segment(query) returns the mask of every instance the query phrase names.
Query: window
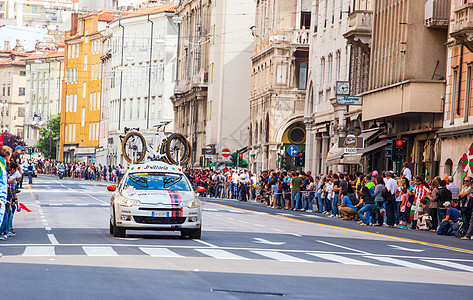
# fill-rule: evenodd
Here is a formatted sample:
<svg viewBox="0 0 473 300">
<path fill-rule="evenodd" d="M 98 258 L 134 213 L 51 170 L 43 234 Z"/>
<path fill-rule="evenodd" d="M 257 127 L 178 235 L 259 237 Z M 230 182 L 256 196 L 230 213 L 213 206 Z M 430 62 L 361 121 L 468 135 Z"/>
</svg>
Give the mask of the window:
<svg viewBox="0 0 473 300">
<path fill-rule="evenodd" d="M 77 112 L 77 94 L 74 95 L 74 101 L 73 99 L 74 104 L 74 108 L 73 111 L 76 112 Z"/>
<path fill-rule="evenodd" d="M 91 80 L 95 80 L 95 70 L 94 65 L 92 65 L 91 72 Z"/>
<path fill-rule="evenodd" d="M 87 61 L 88 57 L 86 53 L 84 56 L 84 70 L 87 70 Z"/>
<path fill-rule="evenodd" d="M 301 12 L 301 21 L 300 28 L 303 29 L 310 29 L 311 23 L 311 12 Z"/>
<path fill-rule="evenodd" d="M 93 109 L 92 105 L 93 99 L 93 93 L 90 93 L 89 96 L 89 110 L 92 111 Z"/>
<path fill-rule="evenodd" d="M 457 95 L 458 73 L 458 69 L 454 69 L 453 74 L 452 93 L 451 98 L 450 124 L 453 125 L 454 123 L 455 118 L 456 102 Z"/>
<path fill-rule="evenodd" d="M 101 69 L 101 64 L 99 64 L 98 67 L 98 78 L 101 79 L 101 73 L 102 69 L 101 71 L 102 67 Z"/>
<path fill-rule="evenodd" d="M 7 96 L 10 96 L 10 86 L 8 86 L 7 89 Z"/>
<path fill-rule="evenodd" d="M 76 131 L 76 125 L 74 122 L 73 127 L 72 141 L 75 141 Z"/>
<path fill-rule="evenodd" d="M 88 134 L 89 138 L 89 141 L 92 140 L 92 123 L 89 123 L 89 136 Z"/>
<path fill-rule="evenodd" d="M 298 67 L 299 67 L 298 78 L 298 89 L 303 90 L 307 89 L 306 88 L 307 74 L 307 70 L 308 64 L 306 63 L 300 63 Z"/>
<path fill-rule="evenodd" d="M 100 106 L 101 98 L 100 100 L 101 93 L 99 92 L 97 92 L 97 110 L 101 109 L 100 108 Z"/>
<path fill-rule="evenodd" d="M 214 63 L 211 63 L 209 73 L 209 83 L 213 83 L 213 77 L 214 67 Z"/>
<path fill-rule="evenodd" d="M 23 87 L 19 87 L 19 96 L 25 96 L 25 88 Z"/>
<path fill-rule="evenodd" d="M 81 127 L 84 127 L 85 125 L 85 107 L 82 107 L 82 116 L 81 123 Z"/>
<path fill-rule="evenodd" d="M 86 97 L 87 84 L 84 80 L 83 85 L 83 98 L 87 98 Z"/>
<path fill-rule="evenodd" d="M 23 77 L 26 76 L 26 71 L 21 71 L 20 70 L 19 75 Z"/>
<path fill-rule="evenodd" d="M 18 117 L 25 117 L 25 108 L 23 107 L 19 107 L 18 110 Z"/>
<path fill-rule="evenodd" d="M 471 90 L 472 70 L 472 66 L 471 64 L 467 66 L 466 82 L 464 108 L 464 122 L 468 122 L 469 117 L 470 113 L 470 108 Z"/>
<path fill-rule="evenodd" d="M 98 121 L 96 124 L 96 134 L 95 135 L 97 141 L 99 138 L 99 129 L 100 127 Z"/>
</svg>

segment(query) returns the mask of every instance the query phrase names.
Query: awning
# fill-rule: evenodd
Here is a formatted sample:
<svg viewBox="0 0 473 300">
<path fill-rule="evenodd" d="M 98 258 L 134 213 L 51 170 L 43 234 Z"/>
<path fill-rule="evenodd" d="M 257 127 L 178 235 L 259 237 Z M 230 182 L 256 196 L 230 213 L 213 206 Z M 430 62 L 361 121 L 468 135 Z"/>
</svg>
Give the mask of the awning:
<svg viewBox="0 0 473 300">
<path fill-rule="evenodd" d="M 374 129 L 370 129 L 365 131 L 361 133 L 358 137 L 362 137 L 364 141 L 364 145 L 367 145 L 368 141 L 369 142 L 380 135 L 383 131 L 382 129 L 376 128 Z"/>
<path fill-rule="evenodd" d="M 64 145 L 63 150 L 63 152 L 67 152 L 75 150 L 77 146 L 75 145 Z"/>
<path fill-rule="evenodd" d="M 332 147 L 328 154 L 326 162 L 328 166 L 335 165 L 359 165 L 361 162 L 361 158 L 366 155 L 373 151 L 377 150 L 386 146 L 386 141 L 380 141 L 380 142 L 370 145 L 367 147 L 362 149 L 358 149 L 357 154 L 345 154 L 343 148 L 339 148 L 338 145 Z M 334 155 L 330 152 L 335 153 Z"/>
<path fill-rule="evenodd" d="M 75 156 L 90 156 L 95 155 L 96 151 L 95 147 L 80 147 L 75 149 Z"/>
</svg>

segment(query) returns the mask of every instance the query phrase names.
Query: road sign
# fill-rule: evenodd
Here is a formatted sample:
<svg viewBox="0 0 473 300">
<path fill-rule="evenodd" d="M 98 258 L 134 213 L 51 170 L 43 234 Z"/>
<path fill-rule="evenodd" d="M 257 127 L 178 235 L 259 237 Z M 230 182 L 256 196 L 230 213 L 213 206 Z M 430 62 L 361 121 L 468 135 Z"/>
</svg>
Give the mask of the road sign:
<svg viewBox="0 0 473 300">
<path fill-rule="evenodd" d="M 229 157 L 231 154 L 230 150 L 226 148 L 222 150 L 221 153 L 223 157 Z"/>
<path fill-rule="evenodd" d="M 297 146 L 293 145 L 291 145 L 288 149 L 287 151 L 289 155 L 294 156 L 296 156 L 299 152 L 299 150 Z"/>
<path fill-rule="evenodd" d="M 337 103 L 341 105 L 362 105 L 362 97 L 352 96 L 337 96 Z"/>
</svg>

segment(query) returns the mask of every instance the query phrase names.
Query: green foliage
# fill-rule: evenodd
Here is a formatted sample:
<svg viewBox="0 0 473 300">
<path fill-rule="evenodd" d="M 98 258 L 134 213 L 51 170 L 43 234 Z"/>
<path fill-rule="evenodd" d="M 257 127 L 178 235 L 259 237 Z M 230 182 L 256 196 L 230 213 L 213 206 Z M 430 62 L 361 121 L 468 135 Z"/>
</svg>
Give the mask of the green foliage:
<svg viewBox="0 0 473 300">
<path fill-rule="evenodd" d="M 58 115 L 53 116 L 51 120 L 48 122 L 47 127 L 40 129 L 40 138 L 36 147 L 42 153 L 45 158 L 56 159 L 56 151 L 57 139 L 60 134 L 60 127 L 61 121 L 60 114 L 56 114 Z"/>
</svg>

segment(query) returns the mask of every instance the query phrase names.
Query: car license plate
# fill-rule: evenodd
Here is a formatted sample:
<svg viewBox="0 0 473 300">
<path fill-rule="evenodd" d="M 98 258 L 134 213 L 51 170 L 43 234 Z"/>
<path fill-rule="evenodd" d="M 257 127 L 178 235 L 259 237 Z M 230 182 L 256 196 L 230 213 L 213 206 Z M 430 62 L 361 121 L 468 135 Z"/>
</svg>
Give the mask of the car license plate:
<svg viewBox="0 0 473 300">
<path fill-rule="evenodd" d="M 170 212 L 162 211 L 152 211 L 151 214 L 152 217 L 167 217 Z"/>
</svg>

